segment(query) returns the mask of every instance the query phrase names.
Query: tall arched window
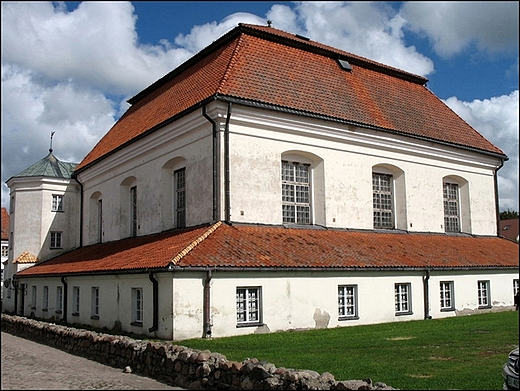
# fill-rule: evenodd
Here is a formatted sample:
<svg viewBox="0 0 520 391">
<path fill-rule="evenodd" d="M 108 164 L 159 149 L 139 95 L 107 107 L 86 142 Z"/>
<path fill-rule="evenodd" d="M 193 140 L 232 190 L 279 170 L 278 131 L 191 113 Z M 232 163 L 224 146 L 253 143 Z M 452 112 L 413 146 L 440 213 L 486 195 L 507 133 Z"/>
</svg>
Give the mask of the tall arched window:
<svg viewBox="0 0 520 391">
<path fill-rule="evenodd" d="M 120 188 L 120 231 L 121 237 L 133 237 L 138 235 L 138 202 L 137 181 L 135 177 L 131 176 L 122 181 Z"/>
<path fill-rule="evenodd" d="M 103 243 L 103 219 L 102 198 L 102 194 L 97 191 L 91 195 L 89 205 L 89 243 Z"/>
<path fill-rule="evenodd" d="M 281 166 L 282 206 L 282 220 L 284 224 L 308 225 L 317 223 L 324 224 L 325 216 L 323 173 L 323 167 L 322 160 L 316 156 L 309 153 L 301 152 L 287 152 L 282 155 Z"/>
<path fill-rule="evenodd" d="M 374 229 L 406 229 L 406 198 L 404 172 L 397 167 L 387 164 L 380 164 L 372 167 L 372 183 L 373 205 L 373 225 Z"/>
<path fill-rule="evenodd" d="M 469 203 L 469 186 L 467 180 L 458 176 L 452 175 L 443 178 L 443 199 L 444 221 L 444 231 L 453 233 L 462 232 L 470 233 L 471 231 Z"/>
<path fill-rule="evenodd" d="M 185 227 L 187 223 L 186 216 L 187 212 L 186 205 L 187 186 L 186 177 L 186 160 L 181 157 L 175 157 L 164 164 L 161 170 L 161 181 L 162 215 L 163 229 L 180 228 Z"/>
</svg>

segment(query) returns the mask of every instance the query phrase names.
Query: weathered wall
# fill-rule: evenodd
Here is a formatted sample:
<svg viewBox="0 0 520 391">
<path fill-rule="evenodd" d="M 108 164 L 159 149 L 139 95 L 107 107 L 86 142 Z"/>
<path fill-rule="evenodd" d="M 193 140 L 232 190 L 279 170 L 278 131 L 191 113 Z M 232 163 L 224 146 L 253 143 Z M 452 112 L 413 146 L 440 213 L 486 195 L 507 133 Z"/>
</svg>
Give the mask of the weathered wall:
<svg viewBox="0 0 520 391">
<path fill-rule="evenodd" d="M 2 331 L 54 347 L 111 366 L 133 371 L 169 384 L 189 389 L 219 389 L 242 390 L 262 389 L 271 390 L 395 390 L 383 383 L 372 384 L 371 379 L 359 380 L 336 381 L 333 375 L 326 372 L 321 375 L 311 370 L 300 370 L 277 367 L 270 363 L 254 359 L 247 359 L 242 362 L 229 361 L 223 355 L 206 350 L 202 351 L 192 349 L 169 342 L 161 342 L 137 340 L 124 336 L 117 336 L 63 326 L 34 320 L 22 317 L 1 314 Z"/>
</svg>

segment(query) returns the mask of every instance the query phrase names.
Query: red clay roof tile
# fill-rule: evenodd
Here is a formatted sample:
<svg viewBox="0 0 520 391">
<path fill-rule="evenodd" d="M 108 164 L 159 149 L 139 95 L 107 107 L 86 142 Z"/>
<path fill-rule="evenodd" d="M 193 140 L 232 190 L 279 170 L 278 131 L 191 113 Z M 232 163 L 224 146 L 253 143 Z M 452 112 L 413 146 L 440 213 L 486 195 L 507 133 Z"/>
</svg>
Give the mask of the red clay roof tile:
<svg viewBox="0 0 520 391">
<path fill-rule="evenodd" d="M 216 96 L 224 101 L 227 97 L 266 104 L 275 107 L 280 107 L 398 133 L 405 135 L 439 141 L 486 152 L 505 156 L 503 152 L 487 140 L 451 110 L 424 85 L 427 79 L 315 42 L 298 38 L 294 35 L 269 27 L 241 25 L 130 100 L 132 106 L 99 142 L 78 166 L 76 170 L 80 170 L 168 120 L 199 105 L 207 99 Z M 341 69 L 337 62 L 338 57 L 348 58 L 352 66 L 351 73 Z"/>
<path fill-rule="evenodd" d="M 200 227 L 129 239 L 81 248 L 36 265 L 18 273 L 19 276 L 35 276 L 77 273 L 119 272 L 123 271 L 165 268 L 171 265 L 178 268 L 289 268 L 314 269 L 343 268 L 362 269 L 417 268 L 449 268 L 518 267 L 519 248 L 518 244 L 499 237 L 452 236 L 436 234 L 369 232 L 358 232 L 339 230 L 289 228 L 248 225 L 229 226 L 220 222 L 210 227 Z"/>
</svg>

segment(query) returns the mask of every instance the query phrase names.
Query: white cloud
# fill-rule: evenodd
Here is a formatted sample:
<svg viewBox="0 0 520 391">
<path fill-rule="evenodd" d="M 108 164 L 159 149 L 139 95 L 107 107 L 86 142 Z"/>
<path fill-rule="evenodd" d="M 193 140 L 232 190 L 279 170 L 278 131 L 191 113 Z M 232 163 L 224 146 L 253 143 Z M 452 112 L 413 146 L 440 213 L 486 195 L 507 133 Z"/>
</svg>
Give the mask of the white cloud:
<svg viewBox="0 0 520 391">
<path fill-rule="evenodd" d="M 491 53 L 493 52 L 518 50 L 519 28 L 519 5 L 517 1 L 476 2 L 472 1 L 468 2 L 455 1 L 441 2 L 410 1 L 405 3 L 400 12 L 409 23 L 409 28 L 413 31 L 425 34 L 431 42 L 436 52 L 441 56 L 448 57 L 462 51 L 472 44 L 476 45 L 480 49 Z"/>
<path fill-rule="evenodd" d="M 508 95 L 482 100 L 475 100 L 471 102 L 463 102 L 454 97 L 447 99 L 446 104 L 481 134 L 495 145 L 500 147 L 509 158 L 498 172 L 499 196 L 500 211 L 509 209 L 519 211 L 519 196 L 518 192 L 519 166 L 519 124 L 518 120 L 519 106 L 519 91 L 517 90 Z"/>
<path fill-rule="evenodd" d="M 240 23 L 264 24 L 268 18 L 273 22 L 273 27 L 306 36 L 312 39 L 425 77 L 435 71 L 433 61 L 404 40 L 410 31 L 428 37 L 439 53 L 448 56 L 474 47 L 491 53 L 500 50 L 518 49 L 518 4 L 514 2 L 469 2 L 407 2 L 398 10 L 383 2 L 295 2 L 288 5 L 274 5 L 264 17 L 242 12 L 232 14 L 223 19 L 192 27 L 188 35 L 179 34 L 172 43 L 163 38 L 158 45 L 141 45 L 139 41 L 133 5 L 129 2 L 82 2 L 73 12 L 68 12 L 64 3 L 38 2 L 1 2 L 2 46 L 2 205 L 8 205 L 6 180 L 46 155 L 49 145 L 50 131 L 56 131 L 53 141 L 54 153 L 62 160 L 79 162 L 128 107 L 125 100 L 164 75 Z M 506 152 L 510 159 L 499 172 L 501 207 L 518 209 L 518 86 L 513 86 L 514 94 L 465 103 L 454 97 L 446 101 L 449 105 L 487 138 Z M 515 69 L 509 70 L 518 75 L 518 56 Z"/>
</svg>

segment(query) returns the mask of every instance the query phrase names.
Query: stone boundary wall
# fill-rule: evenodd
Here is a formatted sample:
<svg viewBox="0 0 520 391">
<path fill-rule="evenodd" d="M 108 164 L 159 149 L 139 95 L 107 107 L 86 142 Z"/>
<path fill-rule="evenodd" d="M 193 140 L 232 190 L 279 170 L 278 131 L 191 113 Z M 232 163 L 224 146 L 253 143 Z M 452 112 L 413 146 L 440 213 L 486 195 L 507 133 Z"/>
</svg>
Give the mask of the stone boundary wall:
<svg viewBox="0 0 520 391">
<path fill-rule="evenodd" d="M 383 383 L 372 384 L 371 379 L 336 381 L 333 375 L 327 372 L 320 374 L 311 370 L 288 369 L 255 359 L 246 359 L 242 362 L 228 361 L 224 355 L 206 350 L 195 350 L 167 341 L 158 342 L 133 339 L 125 336 L 118 336 L 75 328 L 2 313 L 1 318 L 2 331 L 40 343 L 126 371 L 140 374 L 160 381 L 170 385 L 192 390 L 213 390 L 218 389 L 243 390 L 395 390 Z"/>
</svg>

